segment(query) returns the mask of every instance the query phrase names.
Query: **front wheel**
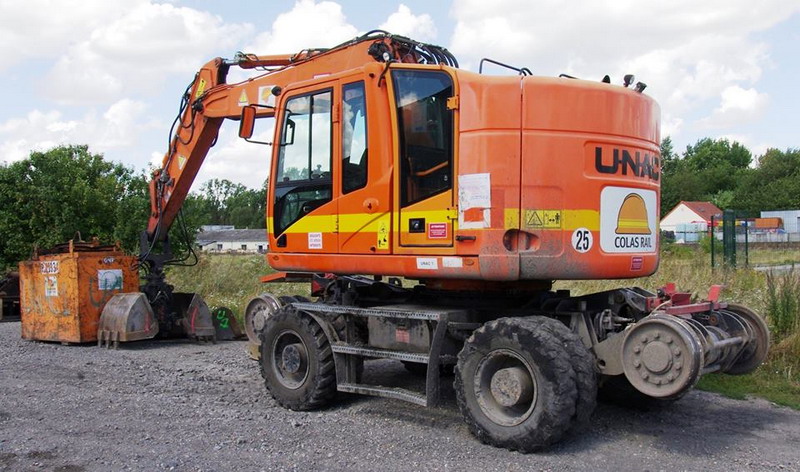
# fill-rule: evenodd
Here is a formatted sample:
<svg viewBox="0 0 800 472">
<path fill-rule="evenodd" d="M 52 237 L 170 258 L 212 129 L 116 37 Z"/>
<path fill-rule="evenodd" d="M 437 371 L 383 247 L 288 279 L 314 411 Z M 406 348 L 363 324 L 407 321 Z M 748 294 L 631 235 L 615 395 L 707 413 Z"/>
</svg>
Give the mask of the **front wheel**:
<svg viewBox="0 0 800 472">
<path fill-rule="evenodd" d="M 482 441 L 495 446 L 525 452 L 538 451 L 561 439 L 569 428 L 576 410 L 577 392 L 576 377 L 567 351 L 558 336 L 534 319 L 504 318 L 487 323 L 472 333 L 459 354 L 455 377 L 455 387 L 459 408 L 472 434 Z"/>
<path fill-rule="evenodd" d="M 262 336 L 261 347 L 261 371 L 266 387 L 276 401 L 283 407 L 294 410 L 307 410 L 321 407 L 328 403 L 336 394 L 336 376 L 333 356 L 328 339 L 317 322 L 309 316 L 299 312 L 290 305 L 279 308 L 277 312 L 267 320 Z"/>
</svg>

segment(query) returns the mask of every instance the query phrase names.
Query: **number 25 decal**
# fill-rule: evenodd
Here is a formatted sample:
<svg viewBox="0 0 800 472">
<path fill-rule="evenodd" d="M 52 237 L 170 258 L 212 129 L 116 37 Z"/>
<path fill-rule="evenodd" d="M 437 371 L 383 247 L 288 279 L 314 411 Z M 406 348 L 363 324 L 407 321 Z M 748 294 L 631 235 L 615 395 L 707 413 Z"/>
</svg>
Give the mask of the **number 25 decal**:
<svg viewBox="0 0 800 472">
<path fill-rule="evenodd" d="M 593 236 L 590 230 L 586 228 L 577 228 L 572 234 L 571 243 L 572 241 L 572 246 L 577 252 L 582 253 L 586 253 L 592 248 L 593 244 Z"/>
</svg>

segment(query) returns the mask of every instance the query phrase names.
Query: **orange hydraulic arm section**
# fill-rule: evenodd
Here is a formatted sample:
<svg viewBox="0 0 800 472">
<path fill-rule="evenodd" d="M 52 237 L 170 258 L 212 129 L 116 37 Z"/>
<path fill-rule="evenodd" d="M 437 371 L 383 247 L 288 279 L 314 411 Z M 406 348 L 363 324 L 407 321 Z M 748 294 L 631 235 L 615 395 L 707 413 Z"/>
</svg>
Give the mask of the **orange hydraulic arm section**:
<svg viewBox="0 0 800 472">
<path fill-rule="evenodd" d="M 379 31 L 374 31 L 330 49 L 305 50 L 295 55 L 258 56 L 240 53 L 232 60 L 217 58 L 203 66 L 185 92 L 180 113 L 173 126 L 169 149 L 163 159 L 161 168 L 155 171 L 150 186 L 151 211 L 146 233 L 149 242 L 163 240 L 175 219 L 210 148 L 215 144 L 223 119 L 240 119 L 243 105 L 262 103 L 265 88 L 277 94 L 281 88 L 294 83 L 355 68 L 371 62 L 425 62 L 429 63 L 456 62 L 446 50 L 435 48 L 442 56 L 431 56 L 431 50 L 419 48 L 420 44 L 409 39 Z M 227 74 L 231 65 L 246 69 L 263 69 L 266 73 L 237 84 L 226 84 Z M 266 117 L 274 116 L 275 108 L 263 106 L 258 108 L 258 116 Z"/>
</svg>

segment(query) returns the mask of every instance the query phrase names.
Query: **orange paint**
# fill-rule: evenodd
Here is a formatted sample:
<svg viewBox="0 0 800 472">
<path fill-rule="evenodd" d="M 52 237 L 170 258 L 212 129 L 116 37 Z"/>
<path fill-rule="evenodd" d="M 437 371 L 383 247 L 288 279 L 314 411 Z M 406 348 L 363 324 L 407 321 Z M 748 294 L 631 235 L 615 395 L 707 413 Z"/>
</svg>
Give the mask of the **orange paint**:
<svg viewBox="0 0 800 472">
<path fill-rule="evenodd" d="M 104 305 L 115 293 L 136 292 L 139 288 L 138 271 L 133 268 L 137 258 L 125 254 L 114 246 L 76 247 L 71 244 L 65 252 L 38 256 L 29 261 L 21 262 L 19 266 L 22 314 L 21 331 L 24 339 L 73 343 L 95 342 L 97 338 L 98 321 Z"/>
</svg>

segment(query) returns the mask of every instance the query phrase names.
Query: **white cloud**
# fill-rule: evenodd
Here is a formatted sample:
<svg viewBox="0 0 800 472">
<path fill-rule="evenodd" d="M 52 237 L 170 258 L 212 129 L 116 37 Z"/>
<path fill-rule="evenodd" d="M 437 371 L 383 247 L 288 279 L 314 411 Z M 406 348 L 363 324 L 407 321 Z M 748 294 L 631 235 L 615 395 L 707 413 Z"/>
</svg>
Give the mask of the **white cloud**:
<svg viewBox="0 0 800 472">
<path fill-rule="evenodd" d="M 288 54 L 297 52 L 304 49 L 324 47 L 331 47 L 355 37 L 358 33 L 356 28 L 348 22 L 339 4 L 331 1 L 324 1 L 317 3 L 313 0 L 298 0 L 292 10 L 278 15 L 272 25 L 271 30 L 259 34 L 252 43 L 245 48 L 245 52 L 252 52 L 258 54 Z"/>
<path fill-rule="evenodd" d="M 429 14 L 414 15 L 408 6 L 400 4 L 397 11 L 391 14 L 386 21 L 378 27 L 391 33 L 397 34 L 409 37 L 419 41 L 428 42 L 433 41 L 437 35 L 437 31 L 433 20 Z"/>
<path fill-rule="evenodd" d="M 755 88 L 745 89 L 737 85 L 733 85 L 728 87 L 721 92 L 721 103 L 719 107 L 714 110 L 710 116 L 699 121 L 700 125 L 707 129 L 717 129 L 726 128 L 748 123 L 761 118 L 766 110 L 769 100 L 767 94 L 758 92 Z"/>
<path fill-rule="evenodd" d="M 89 111 L 80 119 L 65 119 L 60 111 L 53 110 L 44 112 L 35 109 L 22 118 L 14 118 L 0 124 L 0 155 L 3 161 L 12 162 L 27 158 L 31 151 L 43 151 L 61 144 L 89 144 L 93 152 L 106 152 L 116 150 L 134 148 L 138 142 L 138 137 L 147 130 L 153 128 L 161 128 L 167 125 L 146 116 L 147 106 L 142 102 L 124 99 L 112 104 L 106 111 L 99 115 L 93 110 Z"/>
<path fill-rule="evenodd" d="M 130 9 L 148 3 L 147 0 L 83 0 L 76 2 L 69 2 L 61 0 L 0 0 L 0 54 L 4 59 L 0 65 L 0 72 L 28 59 L 56 57 L 78 42 L 87 40 L 95 29 L 121 18 Z"/>
<path fill-rule="evenodd" d="M 45 94 L 63 104 L 90 104 L 105 103 L 138 94 L 150 95 L 159 91 L 166 81 L 175 79 L 174 75 L 185 75 L 187 83 L 194 72 L 220 49 L 231 49 L 252 31 L 252 25 L 225 24 L 219 17 L 189 8 L 146 2 L 134 2 L 132 7 L 123 8 L 120 16 L 93 29 L 88 37 L 73 43 L 57 61 L 40 85 Z"/>
<path fill-rule="evenodd" d="M 753 34 L 771 27 L 800 10 L 800 3 L 772 0 L 754 3 L 749 0 L 711 0 L 704 2 L 681 0 L 643 5 L 632 0 L 601 2 L 589 0 L 574 3 L 567 7 L 555 0 L 537 2 L 535 8 L 526 0 L 498 0 L 494 2 L 479 0 L 461 0 L 453 3 L 452 13 L 456 21 L 450 49 L 467 65 L 474 67 L 480 57 L 490 57 L 510 64 L 529 67 L 538 75 L 556 75 L 562 72 L 596 81 L 610 73 L 613 83 L 620 83 L 624 74 L 632 73 L 648 85 L 647 92 L 660 103 L 665 120 L 665 128 L 678 133 L 685 116 L 699 111 L 711 101 L 720 101 L 719 109 L 733 113 L 731 90 L 750 90 L 769 63 L 768 46 L 753 38 Z M 759 94 L 751 105 L 763 105 L 764 97 Z"/>
</svg>

